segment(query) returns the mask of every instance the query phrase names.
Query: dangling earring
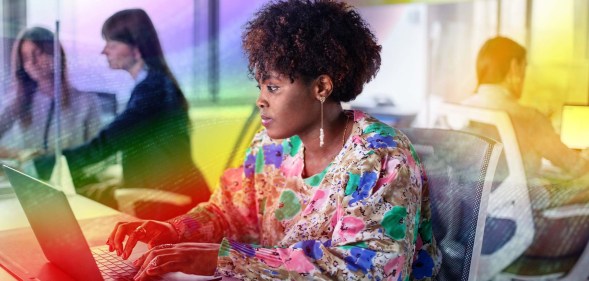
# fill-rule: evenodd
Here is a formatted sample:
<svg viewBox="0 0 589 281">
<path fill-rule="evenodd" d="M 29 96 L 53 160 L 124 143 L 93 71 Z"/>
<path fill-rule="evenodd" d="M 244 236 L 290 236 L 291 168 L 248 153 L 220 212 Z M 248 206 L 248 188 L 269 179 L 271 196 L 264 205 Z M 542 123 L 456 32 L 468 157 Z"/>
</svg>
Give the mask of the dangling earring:
<svg viewBox="0 0 589 281">
<path fill-rule="evenodd" d="M 323 147 L 324 143 L 324 138 L 323 121 L 323 105 L 325 101 L 325 97 L 320 97 L 319 99 L 321 103 L 321 124 L 319 140 L 319 146 L 322 147 Z"/>
</svg>

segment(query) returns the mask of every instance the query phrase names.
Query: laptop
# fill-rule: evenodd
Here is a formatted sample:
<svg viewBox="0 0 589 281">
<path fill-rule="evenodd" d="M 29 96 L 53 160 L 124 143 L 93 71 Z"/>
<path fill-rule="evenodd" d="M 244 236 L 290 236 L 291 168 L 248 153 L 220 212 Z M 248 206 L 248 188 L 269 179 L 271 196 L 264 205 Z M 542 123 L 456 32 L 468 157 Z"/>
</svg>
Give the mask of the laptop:
<svg viewBox="0 0 589 281">
<path fill-rule="evenodd" d="M 137 271 L 131 262 L 147 250 L 145 244 L 140 243 L 128 260 L 124 260 L 112 253 L 104 246 L 90 248 L 83 234 L 64 193 L 47 184 L 3 164 L 3 169 L 10 182 L 30 224 L 34 234 L 47 260 L 53 265 L 76 280 L 132 280 Z"/>
<path fill-rule="evenodd" d="M 562 110 L 561 131 L 560 133 L 561 141 L 570 148 L 580 150 L 589 148 L 589 106 L 579 105 L 564 105 Z"/>
<path fill-rule="evenodd" d="M 61 155 L 52 172 L 49 182 L 54 186 L 58 187 L 68 195 L 76 194 L 72 176 L 65 156 Z M 34 164 L 34 160 L 30 159 L 21 163 L 17 160 L 13 159 L 0 159 L 0 164 L 12 167 L 19 167 L 20 169 L 33 177 L 37 176 L 36 170 Z M 15 195 L 12 187 L 2 171 L 0 171 L 0 198 L 12 197 Z M 31 150 L 24 152 L 32 155 L 35 151 Z M 24 158 L 29 158 L 25 154 Z"/>
</svg>

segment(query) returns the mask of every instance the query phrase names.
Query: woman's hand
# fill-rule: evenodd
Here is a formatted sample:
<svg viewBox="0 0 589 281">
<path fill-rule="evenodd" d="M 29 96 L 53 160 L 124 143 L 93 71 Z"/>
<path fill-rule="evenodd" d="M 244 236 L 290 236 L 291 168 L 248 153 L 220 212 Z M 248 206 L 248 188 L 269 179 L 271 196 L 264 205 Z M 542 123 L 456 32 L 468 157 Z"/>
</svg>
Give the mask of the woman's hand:
<svg viewBox="0 0 589 281">
<path fill-rule="evenodd" d="M 170 223 L 151 220 L 141 220 L 143 221 L 127 222 L 119 222 L 111 233 L 106 244 L 109 245 L 109 251 L 116 251 L 118 255 L 125 259 L 127 259 L 131 254 L 133 249 L 138 241 L 146 243 L 150 249 L 157 245 L 168 243 L 178 243 L 180 239 L 178 233 Z M 123 247 L 123 242 L 127 236 L 128 237 L 124 245 Z"/>
<path fill-rule="evenodd" d="M 28 161 L 40 155 L 42 155 L 41 151 L 34 149 L 25 149 L 17 152 L 16 159 L 21 163 Z"/>
<path fill-rule="evenodd" d="M 171 272 L 182 272 L 188 274 L 202 275 L 209 276 L 214 274 L 217 266 L 217 258 L 220 245 L 209 243 L 182 243 L 178 244 L 163 244 L 155 247 L 144 254 L 134 262 L 135 266 L 140 267 L 134 280 L 148 280 L 156 276 Z"/>
<path fill-rule="evenodd" d="M 16 150 L 11 149 L 2 147 L 0 147 L 0 158 L 7 159 L 17 159 L 18 157 L 18 151 Z"/>
</svg>

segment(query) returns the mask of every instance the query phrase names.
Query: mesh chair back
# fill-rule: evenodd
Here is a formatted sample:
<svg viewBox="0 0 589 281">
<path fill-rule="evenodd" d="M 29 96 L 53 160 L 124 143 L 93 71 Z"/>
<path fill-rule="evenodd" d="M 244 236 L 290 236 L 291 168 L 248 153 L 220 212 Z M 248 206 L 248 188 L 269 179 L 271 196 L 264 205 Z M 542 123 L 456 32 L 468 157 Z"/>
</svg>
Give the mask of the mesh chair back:
<svg viewBox="0 0 589 281">
<path fill-rule="evenodd" d="M 438 280 L 475 280 L 480 255 L 488 201 L 492 180 L 502 147 L 500 143 L 484 137 L 465 132 L 439 129 L 425 129 L 412 128 L 402 130 L 412 142 L 425 168 L 428 179 L 430 191 L 430 200 L 432 207 L 433 232 L 443 255 L 442 268 Z"/>
</svg>

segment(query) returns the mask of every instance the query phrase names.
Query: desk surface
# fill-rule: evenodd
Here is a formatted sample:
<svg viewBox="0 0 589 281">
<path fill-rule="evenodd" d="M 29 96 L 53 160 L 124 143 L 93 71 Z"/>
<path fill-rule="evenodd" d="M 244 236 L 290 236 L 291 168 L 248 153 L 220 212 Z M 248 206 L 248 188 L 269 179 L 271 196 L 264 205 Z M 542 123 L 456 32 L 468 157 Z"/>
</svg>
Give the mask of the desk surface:
<svg viewBox="0 0 589 281">
<path fill-rule="evenodd" d="M 79 195 L 68 197 L 69 203 L 90 247 L 100 245 L 104 245 L 106 238 L 117 221 L 133 219 L 131 217 L 120 212 Z M 7 235 L 18 236 L 21 240 L 34 239 L 34 234 L 30 228 L 25 213 L 15 195 L 0 197 L 0 231 Z M 187 275 L 182 273 L 170 273 L 164 276 L 166 280 L 184 281 L 212 280 L 212 277 L 208 276 Z M 0 280 L 4 281 L 17 280 L 9 273 L 0 266 Z M 14 247 L 14 245 L 4 245 L 0 240 L 0 246 L 5 247 Z M 223 278 L 223 280 L 236 280 L 232 278 Z M 39 247 L 38 251 L 41 251 Z"/>
<path fill-rule="evenodd" d="M 0 231 L 26 227 L 30 226 L 22 208 L 15 195 L 13 194 L 1 197 L 0 198 Z M 82 196 L 77 195 L 68 197 L 68 200 L 77 220 L 82 220 L 86 219 L 117 215 L 121 214 L 120 212 Z"/>
<path fill-rule="evenodd" d="M 85 236 L 93 232 L 93 235 L 86 236 L 90 245 L 104 244 L 104 238 L 109 234 L 108 230 L 103 233 L 92 231 L 93 226 L 86 224 L 86 228 L 84 222 L 90 219 L 104 220 L 105 224 L 101 224 L 104 229 L 111 229 L 118 219 L 125 217 L 122 213 L 82 196 L 76 195 L 67 198 L 77 219 L 81 224 L 83 229 L 85 228 L 89 231 L 84 231 Z M 13 231 L 17 231 L 21 230 L 25 234 L 32 236 L 32 230 L 30 230 L 28 221 L 22 208 L 15 195 L 4 196 L 0 197 L 0 231 L 7 233 Z M 17 280 L 10 274 L 0 266 L 0 280 Z"/>
</svg>

